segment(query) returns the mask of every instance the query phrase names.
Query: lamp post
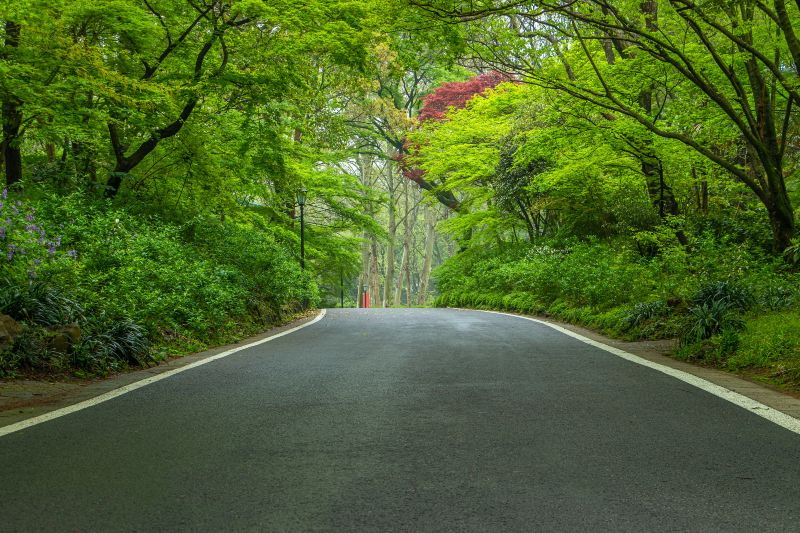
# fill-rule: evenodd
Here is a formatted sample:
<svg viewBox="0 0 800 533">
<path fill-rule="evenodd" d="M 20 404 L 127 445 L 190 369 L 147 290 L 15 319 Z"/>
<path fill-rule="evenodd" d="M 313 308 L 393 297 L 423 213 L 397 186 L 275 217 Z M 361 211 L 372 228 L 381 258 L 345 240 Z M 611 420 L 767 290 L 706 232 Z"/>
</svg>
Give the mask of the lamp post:
<svg viewBox="0 0 800 533">
<path fill-rule="evenodd" d="M 304 207 L 306 200 L 306 194 L 307 190 L 305 187 L 301 187 L 296 196 L 296 201 L 300 208 L 300 224 L 301 228 L 300 235 L 301 238 L 300 243 L 300 248 L 301 268 L 303 271 L 305 267 L 304 258 Z"/>
</svg>

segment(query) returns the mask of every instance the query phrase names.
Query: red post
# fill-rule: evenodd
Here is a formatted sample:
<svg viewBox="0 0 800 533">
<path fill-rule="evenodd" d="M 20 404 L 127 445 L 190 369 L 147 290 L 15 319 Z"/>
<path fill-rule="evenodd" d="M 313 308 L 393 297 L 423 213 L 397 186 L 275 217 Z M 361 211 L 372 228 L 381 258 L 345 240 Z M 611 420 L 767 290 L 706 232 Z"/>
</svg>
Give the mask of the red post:
<svg viewBox="0 0 800 533">
<path fill-rule="evenodd" d="M 369 308 L 370 306 L 369 291 L 367 290 L 362 293 L 362 299 L 363 297 L 362 306 L 364 308 Z"/>
</svg>

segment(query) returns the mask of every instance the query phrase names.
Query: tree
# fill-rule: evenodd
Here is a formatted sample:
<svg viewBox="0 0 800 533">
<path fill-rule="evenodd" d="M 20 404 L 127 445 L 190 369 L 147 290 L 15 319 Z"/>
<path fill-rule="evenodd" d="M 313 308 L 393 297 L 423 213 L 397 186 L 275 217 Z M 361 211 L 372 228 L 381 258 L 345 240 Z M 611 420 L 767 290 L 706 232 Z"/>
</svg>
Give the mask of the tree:
<svg viewBox="0 0 800 533">
<path fill-rule="evenodd" d="M 433 92 L 423 98 L 419 116 L 420 125 L 432 120 L 442 121 L 446 119 L 446 114 L 451 111 L 464 108 L 471 99 L 487 90 L 495 87 L 505 81 L 509 81 L 508 77 L 496 71 L 492 71 L 472 77 L 464 81 L 456 82 L 447 82 L 435 88 Z M 427 179 L 423 170 L 415 167 L 405 159 L 409 152 L 406 141 L 403 146 L 403 151 L 399 153 L 398 158 L 405 177 L 416 183 L 422 188 L 433 193 L 441 203 L 451 209 L 458 211 L 460 207 L 460 203 L 449 189 L 438 187 L 442 183 L 431 182 Z"/>
<path fill-rule="evenodd" d="M 526 80 L 596 105 L 598 112 L 627 117 L 650 135 L 677 140 L 722 168 L 748 187 L 764 205 L 771 225 L 775 250 L 784 251 L 794 234 L 794 216 L 784 177 L 797 170 L 791 139 L 797 132 L 796 109 L 800 51 L 793 25 L 800 15 L 796 6 L 788 6 L 781 0 L 770 3 L 698 4 L 688 0 L 671 0 L 664 2 L 612 2 L 605 0 L 570 2 L 496 1 L 479 8 L 465 2 L 411 1 L 437 18 L 460 22 L 473 28 L 472 51 L 487 63 L 522 74 Z M 480 38 L 478 26 L 489 25 L 500 37 L 500 45 Z M 561 72 L 548 67 L 557 56 Z M 638 132 L 646 147 L 647 137 Z"/>
</svg>

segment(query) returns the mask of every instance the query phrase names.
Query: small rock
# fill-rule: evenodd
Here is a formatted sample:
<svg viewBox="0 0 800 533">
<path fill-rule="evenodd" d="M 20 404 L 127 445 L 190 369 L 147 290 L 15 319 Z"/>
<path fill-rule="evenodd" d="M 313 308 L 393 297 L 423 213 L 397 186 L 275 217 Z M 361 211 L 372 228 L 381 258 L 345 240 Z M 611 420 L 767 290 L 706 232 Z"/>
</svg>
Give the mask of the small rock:
<svg viewBox="0 0 800 533">
<path fill-rule="evenodd" d="M 49 342 L 50 347 L 54 350 L 61 353 L 69 353 L 72 347 L 80 341 L 81 335 L 81 328 L 75 323 L 60 327 L 54 330 L 53 335 L 50 339 Z"/>
<path fill-rule="evenodd" d="M 0 349 L 10 345 L 14 340 L 22 331 L 21 325 L 8 315 L 0 314 Z"/>
</svg>

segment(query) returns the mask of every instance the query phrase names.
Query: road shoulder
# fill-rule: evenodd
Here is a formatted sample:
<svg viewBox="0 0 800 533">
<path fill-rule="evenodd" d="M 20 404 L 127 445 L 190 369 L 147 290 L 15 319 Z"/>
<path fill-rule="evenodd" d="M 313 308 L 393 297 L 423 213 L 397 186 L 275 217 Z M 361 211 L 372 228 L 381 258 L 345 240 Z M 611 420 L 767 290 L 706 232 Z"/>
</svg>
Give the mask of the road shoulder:
<svg viewBox="0 0 800 533">
<path fill-rule="evenodd" d="M 640 341 L 634 342 L 613 339 L 586 328 L 546 318 L 515 313 L 505 313 L 507 314 L 527 317 L 558 326 L 593 340 L 638 356 L 651 362 L 685 372 L 742 395 L 794 418 L 800 420 L 800 400 L 790 394 L 721 370 L 696 365 L 675 359 L 668 354 L 675 349 L 675 340 Z"/>
<path fill-rule="evenodd" d="M 132 384 L 210 358 L 227 351 L 263 340 L 307 323 L 317 318 L 322 311 L 318 311 L 301 318 L 232 344 L 217 347 L 201 352 L 171 359 L 156 366 L 94 380 L 73 382 L 20 380 L 0 381 L 0 428 L 79 403 Z"/>
</svg>

